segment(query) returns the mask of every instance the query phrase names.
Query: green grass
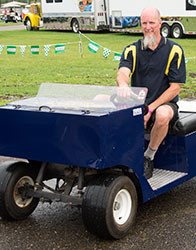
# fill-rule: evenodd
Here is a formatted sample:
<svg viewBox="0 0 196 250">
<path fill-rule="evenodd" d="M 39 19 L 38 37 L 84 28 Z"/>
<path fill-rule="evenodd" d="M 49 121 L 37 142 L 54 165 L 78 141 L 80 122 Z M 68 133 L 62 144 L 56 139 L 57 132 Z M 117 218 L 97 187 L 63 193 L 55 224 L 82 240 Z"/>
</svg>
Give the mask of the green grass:
<svg viewBox="0 0 196 250">
<path fill-rule="evenodd" d="M 27 45 L 24 57 L 21 56 L 19 46 L 15 55 L 7 55 L 5 46 L 0 57 L 0 63 L 1 67 L 0 82 L 1 86 L 0 91 L 0 104 L 24 97 L 36 95 L 39 85 L 44 82 L 83 84 L 106 85 L 116 85 L 116 76 L 119 62 L 112 61 L 114 53 L 111 53 L 107 60 L 103 56 L 103 50 L 101 47 L 96 55 L 88 50 L 88 40 L 82 36 L 83 57 L 80 56 L 78 43 L 74 44 L 67 44 L 65 53 L 59 54 L 54 54 L 54 47 L 51 47 L 48 57 L 45 56 L 43 46 L 40 46 L 40 55 L 31 55 L 29 45 L 39 45 L 75 42 L 79 42 L 79 35 L 71 32 L 38 31 L 34 32 L 27 32 L 26 30 L 19 31 L 4 31 L 0 32 L 0 44 L 7 45 Z M 141 35 L 130 35 L 122 33 L 85 33 L 89 38 L 102 46 L 121 53 L 125 46 L 139 39 Z M 191 73 L 196 73 L 196 59 L 189 59 L 187 66 L 187 83 L 183 88 L 181 92 L 181 97 L 196 97 L 196 81 L 188 75 Z M 196 57 L 196 44 L 195 37 L 190 37 L 178 40 L 184 49 L 186 58 Z"/>
</svg>

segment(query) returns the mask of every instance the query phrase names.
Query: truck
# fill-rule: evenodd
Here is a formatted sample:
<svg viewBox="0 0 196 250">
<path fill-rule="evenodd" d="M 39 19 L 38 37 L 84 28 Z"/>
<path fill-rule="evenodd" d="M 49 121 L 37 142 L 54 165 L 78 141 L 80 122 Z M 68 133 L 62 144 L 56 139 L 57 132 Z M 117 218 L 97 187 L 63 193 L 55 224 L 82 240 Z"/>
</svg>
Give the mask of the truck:
<svg viewBox="0 0 196 250">
<path fill-rule="evenodd" d="M 47 29 L 53 29 L 72 30 L 76 32 L 84 30 L 88 30 L 92 31 L 107 30 L 112 32 L 116 32 L 141 33 L 140 15 L 143 8 L 150 6 L 155 6 L 160 10 L 162 21 L 161 33 L 165 37 L 181 38 L 185 34 L 196 34 L 196 0 L 175 0 L 168 2 L 168 4 L 162 1 L 157 1 L 153 0 L 145 1 L 121 0 L 122 1 L 112 0 L 41 0 L 41 3 L 34 3 L 30 13 L 24 16 L 24 23 L 28 30 L 37 29 L 40 27 Z"/>
</svg>

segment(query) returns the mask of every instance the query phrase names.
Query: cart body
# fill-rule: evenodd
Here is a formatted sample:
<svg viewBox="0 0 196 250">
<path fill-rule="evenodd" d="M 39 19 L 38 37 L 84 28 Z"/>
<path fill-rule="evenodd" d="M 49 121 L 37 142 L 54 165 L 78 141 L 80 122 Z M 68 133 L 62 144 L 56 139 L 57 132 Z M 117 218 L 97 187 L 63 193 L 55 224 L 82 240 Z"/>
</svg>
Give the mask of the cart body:
<svg viewBox="0 0 196 250">
<path fill-rule="evenodd" d="M 191 178 L 196 176 L 195 160 L 196 136 L 196 113 L 194 111 L 181 111 L 179 115 L 179 119 L 163 141 L 155 157 L 155 166 L 153 177 L 147 180 L 144 176 L 144 151 L 148 144 L 149 140 L 149 134 L 144 131 L 144 124 L 143 120 L 144 112 L 144 103 L 147 90 L 138 88 L 132 88 L 132 92 L 138 97 L 130 101 L 121 100 L 116 103 L 111 101 L 111 96 L 117 96 L 118 87 L 114 87 L 59 85 L 58 84 L 42 84 L 36 97 L 18 101 L 0 107 L 0 114 L 1 118 L 0 129 L 0 154 L 4 156 L 14 157 L 27 159 L 30 162 L 35 162 L 51 164 L 55 163 L 64 166 L 71 166 L 71 171 L 74 172 L 73 168 L 79 168 L 78 186 L 82 189 L 88 181 L 85 181 L 85 175 L 83 171 L 95 171 L 94 180 L 100 175 L 108 174 L 110 170 L 116 173 L 120 171 L 131 178 L 138 190 L 141 189 L 143 203 Z M 49 199 L 55 199 L 55 198 L 42 192 L 37 193 L 35 189 L 28 192 L 33 196 L 40 198 L 45 196 Z M 120 238 L 122 234 L 108 233 L 115 238 Z M 91 231 L 92 223 L 87 224 L 87 228 Z M 66 197 L 60 197 L 61 201 L 66 201 Z M 39 176 L 43 176 L 43 171 L 40 170 Z M 65 178 L 69 184 L 69 175 Z M 123 188 L 123 197 L 127 195 Z M 37 177 L 36 182 L 41 178 Z"/>
</svg>

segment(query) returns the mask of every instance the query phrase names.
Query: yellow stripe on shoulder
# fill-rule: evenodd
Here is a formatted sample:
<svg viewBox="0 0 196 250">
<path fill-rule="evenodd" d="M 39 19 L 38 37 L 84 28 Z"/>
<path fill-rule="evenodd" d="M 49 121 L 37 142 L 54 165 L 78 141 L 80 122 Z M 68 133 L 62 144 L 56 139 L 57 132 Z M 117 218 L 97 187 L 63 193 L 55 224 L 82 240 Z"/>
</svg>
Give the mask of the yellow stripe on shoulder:
<svg viewBox="0 0 196 250">
<path fill-rule="evenodd" d="M 133 66 L 131 74 L 132 73 L 133 74 L 135 70 L 136 60 L 136 46 L 135 45 L 131 45 L 131 46 L 126 48 L 124 55 L 124 59 L 126 60 L 129 52 L 132 51 L 133 62 Z"/>
<path fill-rule="evenodd" d="M 177 45 L 173 45 L 173 46 L 170 53 L 167 66 L 166 69 L 165 74 L 168 75 L 169 71 L 169 69 L 171 62 L 173 59 L 175 55 L 176 52 L 178 54 L 178 58 L 177 67 L 179 69 L 181 63 L 182 55 L 182 49 Z"/>
</svg>

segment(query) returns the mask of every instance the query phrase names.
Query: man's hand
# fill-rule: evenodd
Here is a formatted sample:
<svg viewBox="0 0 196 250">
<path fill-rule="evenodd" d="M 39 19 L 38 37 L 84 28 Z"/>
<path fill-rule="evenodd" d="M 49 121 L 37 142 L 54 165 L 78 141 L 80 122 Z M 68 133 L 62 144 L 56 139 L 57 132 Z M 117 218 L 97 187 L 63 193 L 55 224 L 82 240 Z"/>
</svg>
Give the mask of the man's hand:
<svg viewBox="0 0 196 250">
<path fill-rule="evenodd" d="M 122 86 L 124 87 L 118 87 L 117 92 L 117 96 L 124 98 L 130 99 L 130 97 L 132 94 L 131 88 L 127 86 Z"/>
</svg>

